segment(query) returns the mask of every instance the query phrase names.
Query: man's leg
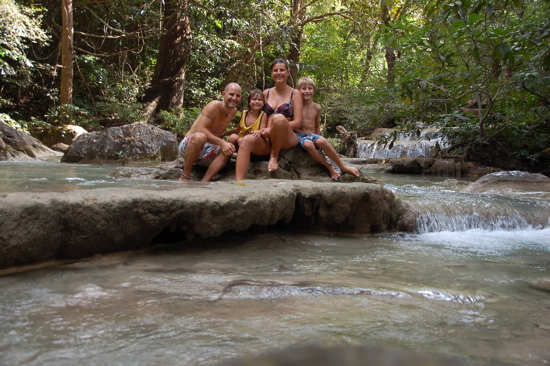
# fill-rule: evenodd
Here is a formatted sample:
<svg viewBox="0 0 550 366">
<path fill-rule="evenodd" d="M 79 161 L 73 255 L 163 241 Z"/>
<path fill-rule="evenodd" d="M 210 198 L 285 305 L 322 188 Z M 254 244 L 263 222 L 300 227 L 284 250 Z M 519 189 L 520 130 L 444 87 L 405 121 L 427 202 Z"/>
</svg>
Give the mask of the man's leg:
<svg viewBox="0 0 550 366">
<path fill-rule="evenodd" d="M 202 150 L 207 140 L 206 135 L 200 132 L 195 132 L 191 137 L 191 139 L 185 151 L 184 164 L 184 168 L 180 180 L 185 181 L 189 181 L 191 173 L 193 166 L 200 156 Z"/>
<path fill-rule="evenodd" d="M 281 149 L 290 148 L 296 146 L 298 142 L 296 135 L 293 131 L 285 117 L 280 114 L 273 114 L 270 118 L 269 122 L 270 128 L 270 138 L 272 146 L 272 150 L 268 166 L 268 171 L 276 171 L 278 168 L 278 164 L 279 154 Z"/>
<path fill-rule="evenodd" d="M 359 178 L 360 173 L 358 169 L 356 168 L 345 165 L 341 160 L 333 147 L 327 139 L 323 137 L 321 137 L 315 141 L 315 146 L 322 148 L 324 152 L 331 160 L 335 162 L 342 172 L 343 173 L 349 173 Z"/>
<path fill-rule="evenodd" d="M 205 174 L 202 179 L 202 181 L 209 181 L 226 165 L 229 160 L 231 156 L 232 155 L 224 155 L 221 151 L 221 147 L 220 149 L 220 153 L 212 162 L 208 167 L 208 168 Z"/>
</svg>

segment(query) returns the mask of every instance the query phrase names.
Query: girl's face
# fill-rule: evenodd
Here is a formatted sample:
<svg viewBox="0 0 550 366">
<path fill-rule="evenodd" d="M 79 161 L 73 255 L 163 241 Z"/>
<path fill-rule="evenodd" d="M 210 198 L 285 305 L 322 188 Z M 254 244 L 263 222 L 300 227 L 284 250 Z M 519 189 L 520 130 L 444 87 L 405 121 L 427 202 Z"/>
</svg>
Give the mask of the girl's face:
<svg viewBox="0 0 550 366">
<path fill-rule="evenodd" d="M 286 83 L 286 80 L 290 72 L 287 68 L 285 63 L 278 63 L 272 66 L 271 73 L 273 80 L 277 83 Z"/>
<path fill-rule="evenodd" d="M 263 108 L 264 104 L 263 94 L 255 94 L 251 99 L 249 103 L 249 106 L 250 110 L 260 110 Z"/>
</svg>

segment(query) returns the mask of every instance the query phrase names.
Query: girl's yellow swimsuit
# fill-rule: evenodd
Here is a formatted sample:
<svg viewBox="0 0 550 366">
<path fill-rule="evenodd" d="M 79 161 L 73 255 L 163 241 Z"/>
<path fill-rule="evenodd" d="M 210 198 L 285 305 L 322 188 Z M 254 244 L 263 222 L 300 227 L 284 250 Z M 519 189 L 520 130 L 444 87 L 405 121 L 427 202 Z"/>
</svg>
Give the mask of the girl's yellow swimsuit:
<svg viewBox="0 0 550 366">
<path fill-rule="evenodd" d="M 265 111 L 261 111 L 258 117 L 253 124 L 247 127 L 246 124 L 246 116 L 248 112 L 248 110 L 244 110 L 239 123 L 240 130 L 239 133 L 239 137 L 243 137 L 253 131 L 258 130 L 260 129 L 260 125 L 262 117 Z"/>
</svg>

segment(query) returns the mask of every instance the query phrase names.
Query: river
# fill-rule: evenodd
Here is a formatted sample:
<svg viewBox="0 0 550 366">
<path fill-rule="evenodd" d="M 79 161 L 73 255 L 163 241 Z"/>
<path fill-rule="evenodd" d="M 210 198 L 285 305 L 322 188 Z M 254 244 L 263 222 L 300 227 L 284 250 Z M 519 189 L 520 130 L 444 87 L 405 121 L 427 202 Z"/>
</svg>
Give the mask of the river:
<svg viewBox="0 0 550 366">
<path fill-rule="evenodd" d="M 443 177 L 376 175 L 390 190 L 422 211 L 416 233 L 393 233 L 352 237 L 269 230 L 265 235 L 246 236 L 236 234 L 184 243 L 162 243 L 139 252 L 110 254 L 78 261 L 49 263 L 22 271 L 4 270 L 0 272 L 0 365 L 214 365 L 229 358 L 244 357 L 297 345 L 379 345 L 403 348 L 422 353 L 451 355 L 470 363 L 498 365 L 547 365 L 550 361 L 550 293 L 541 290 L 536 284 L 550 279 L 550 202 L 527 194 L 507 196 L 494 194 L 476 195 L 463 193 L 463 185 L 449 185 Z M 106 176 L 112 167 L 42 163 L 0 163 L 0 191 L 60 191 L 118 186 L 166 190 L 180 188 L 183 182 L 118 181 Z"/>
</svg>

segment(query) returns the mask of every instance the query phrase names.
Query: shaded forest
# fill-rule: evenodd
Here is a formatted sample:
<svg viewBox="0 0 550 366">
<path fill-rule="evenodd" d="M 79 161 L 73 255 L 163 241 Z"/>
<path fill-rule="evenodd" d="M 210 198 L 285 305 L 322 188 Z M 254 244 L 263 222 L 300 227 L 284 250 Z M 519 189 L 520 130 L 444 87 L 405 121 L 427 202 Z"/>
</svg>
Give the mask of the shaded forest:
<svg viewBox="0 0 550 366">
<path fill-rule="evenodd" d="M 276 58 L 288 59 L 292 70 L 292 82 L 307 74 L 318 84 L 315 101 L 323 106 L 322 125 L 324 136 L 335 137 L 339 125 L 362 136 L 381 126 L 418 134 L 419 122 L 441 128 L 454 143 L 441 155 L 474 160 L 510 169 L 550 172 L 550 1 L 521 0 L 435 1 L 311 0 L 210 1 L 194 0 L 137 1 L 71 0 L 0 0 L 0 119 L 31 133 L 68 123 L 80 125 L 90 131 L 144 120 L 182 136 L 205 103 L 217 97 L 226 82 L 237 81 L 244 91 L 272 86 L 268 65 Z M 383 141 L 391 145 L 394 134 Z"/>
</svg>

